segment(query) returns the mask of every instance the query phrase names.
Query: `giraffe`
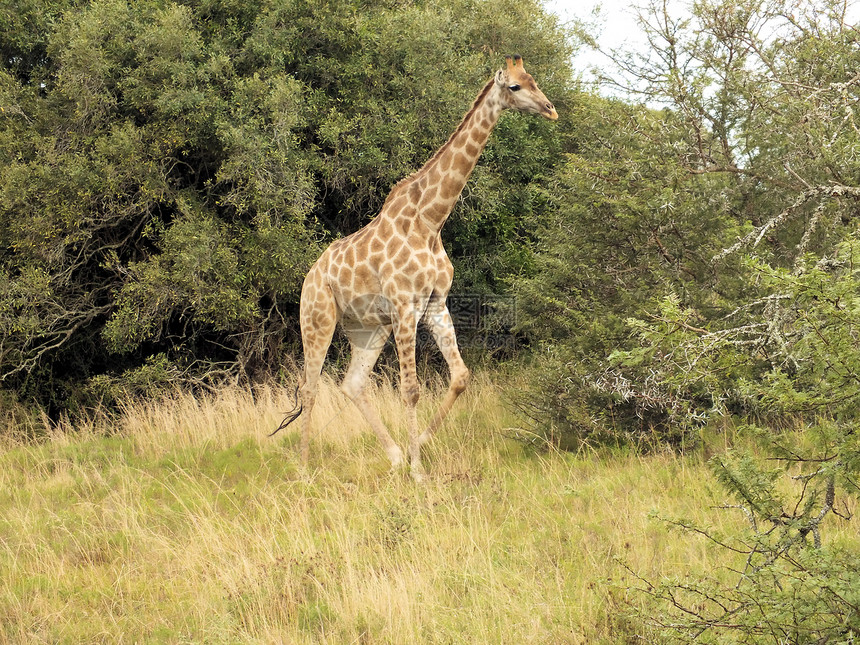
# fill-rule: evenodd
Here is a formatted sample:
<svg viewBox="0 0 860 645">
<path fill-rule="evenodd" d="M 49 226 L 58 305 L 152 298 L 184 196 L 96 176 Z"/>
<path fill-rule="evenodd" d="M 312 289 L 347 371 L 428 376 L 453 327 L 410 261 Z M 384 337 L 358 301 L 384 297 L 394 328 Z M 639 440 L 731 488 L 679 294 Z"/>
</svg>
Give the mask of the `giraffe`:
<svg viewBox="0 0 860 645">
<path fill-rule="evenodd" d="M 362 413 L 378 437 L 394 469 L 402 465 L 405 457 L 365 395 L 369 376 L 387 340 L 393 332 L 399 361 L 401 398 L 407 411 L 409 469 L 414 479 L 422 480 L 421 448 L 435 432 L 469 382 L 470 373 L 460 354 L 446 300 L 453 278 L 453 267 L 443 247 L 440 232 L 473 170 L 503 109 L 513 109 L 557 120 L 557 111 L 525 70 L 521 56 L 506 56 L 506 65 L 487 82 L 453 134 L 423 167 L 394 186 L 377 217 L 359 231 L 332 243 L 310 269 L 304 281 L 300 301 L 300 324 L 304 355 L 304 370 L 299 382 L 300 397 L 295 411 L 286 417 L 275 433 L 305 412 L 301 430 L 300 451 L 303 465 L 308 461 L 311 417 L 322 367 L 336 327 L 339 321 L 351 345 L 351 360 L 340 388 Z M 419 320 L 426 322 L 450 370 L 449 388 L 428 426 L 419 434 L 416 411 L 420 388 L 416 371 L 416 337 Z"/>
</svg>

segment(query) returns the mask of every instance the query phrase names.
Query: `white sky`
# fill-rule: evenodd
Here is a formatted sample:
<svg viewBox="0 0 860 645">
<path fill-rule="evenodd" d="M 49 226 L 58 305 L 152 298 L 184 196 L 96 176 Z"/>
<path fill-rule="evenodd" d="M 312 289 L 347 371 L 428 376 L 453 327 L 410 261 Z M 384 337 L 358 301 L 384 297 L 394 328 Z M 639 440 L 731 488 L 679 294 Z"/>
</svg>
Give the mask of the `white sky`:
<svg viewBox="0 0 860 645">
<path fill-rule="evenodd" d="M 576 19 L 595 26 L 588 31 L 597 39 L 599 46 L 608 51 L 614 49 L 644 49 L 646 41 L 637 22 L 636 5 L 643 6 L 649 4 L 647 0 L 545 0 L 545 6 L 560 16 L 562 20 Z M 573 60 L 576 68 L 582 72 L 585 79 L 593 78 L 588 72 L 589 68 L 606 66 L 610 63 L 607 58 L 599 53 L 584 47 Z M 666 0 L 672 16 L 681 17 L 688 14 L 693 0 Z M 847 24 L 857 24 L 860 20 L 860 0 L 846 0 L 848 7 L 846 18 Z"/>
<path fill-rule="evenodd" d="M 634 0 L 545 0 L 545 6 L 565 20 L 576 19 L 593 26 L 589 31 L 603 49 L 610 50 L 622 47 L 629 48 L 637 48 L 644 47 L 645 40 L 637 23 L 635 4 Z M 591 67 L 607 65 L 608 61 L 605 56 L 584 46 L 573 61 L 586 79 L 591 76 L 585 72 Z M 670 5 L 678 5 L 680 11 L 683 6 L 680 0 L 674 0 Z"/>
</svg>

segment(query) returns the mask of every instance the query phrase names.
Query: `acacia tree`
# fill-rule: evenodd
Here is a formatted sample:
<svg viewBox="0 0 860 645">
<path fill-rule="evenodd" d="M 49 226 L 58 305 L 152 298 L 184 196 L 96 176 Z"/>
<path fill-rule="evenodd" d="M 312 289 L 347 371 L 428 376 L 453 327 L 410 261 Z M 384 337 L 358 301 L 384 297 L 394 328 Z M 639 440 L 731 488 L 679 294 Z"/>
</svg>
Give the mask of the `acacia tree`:
<svg viewBox="0 0 860 645">
<path fill-rule="evenodd" d="M 846 3 L 795 5 L 727 4 L 702 6 L 698 14 L 706 31 L 689 47 L 721 82 L 713 95 L 683 91 L 684 81 L 675 84 L 674 100 L 688 115 L 690 124 L 715 133 L 719 155 L 698 154 L 692 172 L 734 174 L 740 213 L 749 214 L 745 232 L 713 258 L 716 268 L 735 255 L 742 257 L 744 287 L 720 318 L 694 328 L 677 324 L 702 314 L 674 306 L 662 320 L 641 325 L 640 334 L 662 364 L 657 377 L 684 398 L 694 391 L 711 415 L 739 409 L 756 420 L 748 429 L 764 445 L 765 460 L 742 451 L 713 461 L 714 471 L 749 517 L 749 531 L 720 543 L 746 555 L 737 586 L 729 589 L 713 580 L 675 581 L 647 589 L 671 605 L 675 617 L 666 624 L 684 640 L 719 642 L 739 637 L 748 642 L 777 643 L 851 642 L 860 635 L 860 552 L 855 544 L 835 544 L 826 540 L 826 527 L 836 514 L 850 519 L 850 501 L 860 494 L 860 445 L 857 438 L 860 360 L 858 330 L 857 216 L 860 212 L 860 169 L 856 154 L 860 140 L 860 32 L 846 21 Z M 805 430 L 802 436 L 774 433 L 773 426 L 788 418 Z"/>
<path fill-rule="evenodd" d="M 727 587 L 718 577 L 642 582 L 642 589 L 663 604 L 649 615 L 672 641 L 722 643 L 852 643 L 860 634 L 860 551 L 856 543 L 836 544 L 827 539 L 827 528 L 838 514 L 849 519 L 860 490 L 858 306 L 857 216 L 860 211 L 860 31 L 846 19 L 848 4 L 841 2 L 792 3 L 731 0 L 695 3 L 691 18 L 676 19 L 658 2 L 642 13 L 651 48 L 645 55 L 616 55 L 625 75 L 612 81 L 666 107 L 659 135 L 652 135 L 639 119 L 631 120 L 627 135 L 613 135 L 615 158 L 645 158 L 647 171 L 593 178 L 606 197 L 578 208 L 613 232 L 633 197 L 665 191 L 664 209 L 652 203 L 636 216 L 627 238 L 641 251 L 595 277 L 580 273 L 577 295 L 571 297 L 555 284 L 541 292 L 542 299 L 560 303 L 562 329 L 592 339 L 606 333 L 606 344 L 563 344 L 570 356 L 585 356 L 574 373 L 564 361 L 550 384 L 567 397 L 544 398 L 548 405 L 565 404 L 555 419 L 574 418 L 591 433 L 629 431 L 631 418 L 659 433 L 695 437 L 696 428 L 730 419 L 763 446 L 757 454 L 741 450 L 711 460 L 714 472 L 734 499 L 731 506 L 748 517 L 748 531 L 728 537 L 679 519 L 675 524 L 702 534 L 742 557 L 735 584 Z M 607 317 L 597 320 L 580 304 L 598 300 L 611 283 L 623 285 L 625 298 L 606 299 Z M 543 234 L 548 246 L 537 255 L 546 264 L 571 255 L 570 242 Z M 644 276 L 651 298 L 636 298 L 635 286 Z M 595 402 L 617 412 L 609 420 L 596 409 Z M 648 190 L 629 189 L 648 178 Z M 636 277 L 606 279 L 632 270 Z M 678 246 L 666 243 L 677 229 Z"/>
</svg>

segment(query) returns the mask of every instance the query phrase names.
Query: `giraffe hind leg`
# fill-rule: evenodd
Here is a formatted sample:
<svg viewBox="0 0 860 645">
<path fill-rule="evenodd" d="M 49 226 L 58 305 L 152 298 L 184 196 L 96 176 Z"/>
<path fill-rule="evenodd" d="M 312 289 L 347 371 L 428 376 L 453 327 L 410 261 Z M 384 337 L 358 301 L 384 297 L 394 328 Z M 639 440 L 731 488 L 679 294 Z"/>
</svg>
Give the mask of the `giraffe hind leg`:
<svg viewBox="0 0 860 645">
<path fill-rule="evenodd" d="M 303 289 L 300 311 L 300 319 L 304 358 L 304 369 L 299 388 L 300 394 L 299 411 L 294 415 L 304 414 L 301 423 L 300 453 L 303 465 L 308 463 L 312 413 L 318 389 L 320 375 L 337 323 L 337 309 L 334 297 L 329 288 L 323 287 L 315 290 L 313 298 L 306 297 L 306 290 Z"/>
</svg>

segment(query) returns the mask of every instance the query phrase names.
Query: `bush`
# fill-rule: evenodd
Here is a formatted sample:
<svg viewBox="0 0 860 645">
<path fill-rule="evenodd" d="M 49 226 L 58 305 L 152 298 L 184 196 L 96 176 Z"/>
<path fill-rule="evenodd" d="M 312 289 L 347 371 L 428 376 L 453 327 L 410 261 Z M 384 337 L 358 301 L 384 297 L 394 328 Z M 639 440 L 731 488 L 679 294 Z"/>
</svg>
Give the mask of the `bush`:
<svg viewBox="0 0 860 645">
<path fill-rule="evenodd" d="M 561 109 L 573 95 L 568 42 L 554 19 L 533 2 L 447 0 L 441 3 L 371 3 L 360 1 L 260 3 L 99 0 L 85 3 L 57 1 L 49 3 L 0 2 L 0 366 L 2 385 L 60 415 L 89 383 L 134 380 L 154 356 L 187 366 L 170 373 L 179 381 L 218 378 L 223 369 L 245 382 L 273 377 L 298 343 L 296 317 L 301 282 L 309 265 L 331 238 L 355 231 L 377 212 L 393 184 L 420 166 L 447 138 L 484 82 L 508 53 L 521 52 Z M 517 220 L 529 207 L 516 202 L 539 172 L 549 172 L 570 136 L 549 125 L 514 118 L 502 122 L 503 136 L 491 141 L 469 197 L 461 203 L 446 234 L 459 269 L 458 293 L 495 291 L 501 276 L 521 261 L 516 251 L 523 227 Z"/>
</svg>

